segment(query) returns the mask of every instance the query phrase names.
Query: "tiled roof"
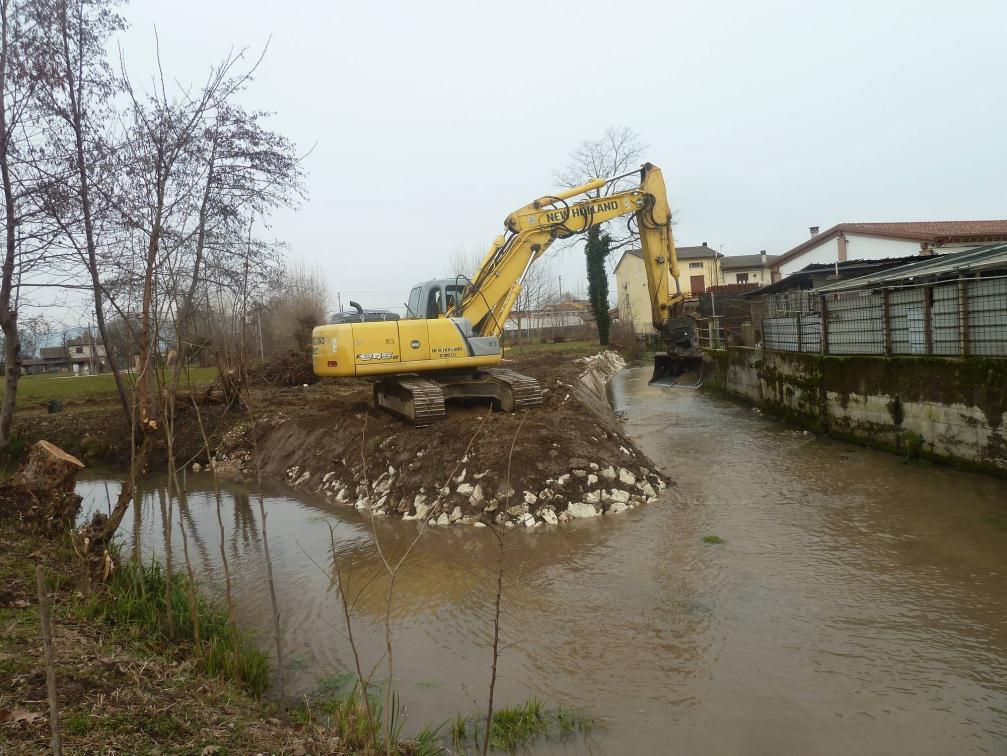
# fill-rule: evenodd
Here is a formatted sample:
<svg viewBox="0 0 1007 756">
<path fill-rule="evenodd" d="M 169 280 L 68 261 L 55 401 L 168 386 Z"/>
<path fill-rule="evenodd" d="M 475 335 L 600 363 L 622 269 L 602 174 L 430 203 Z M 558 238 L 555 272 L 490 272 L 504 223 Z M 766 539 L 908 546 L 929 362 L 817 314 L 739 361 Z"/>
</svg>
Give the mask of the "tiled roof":
<svg viewBox="0 0 1007 756">
<path fill-rule="evenodd" d="M 719 254 L 712 248 L 704 245 L 698 246 L 684 246 L 676 247 L 676 255 L 678 259 L 690 259 L 713 258 Z M 628 249 L 626 253 L 642 259 L 643 255 L 641 249 Z"/>
<path fill-rule="evenodd" d="M 750 254 L 748 255 L 732 255 L 721 257 L 721 268 L 727 270 L 743 268 L 753 268 L 763 266 L 761 254 Z M 772 265 L 779 259 L 780 255 L 766 255 L 766 265 Z"/>
<path fill-rule="evenodd" d="M 959 241 L 995 241 L 1007 239 L 1007 220 L 973 220 L 967 221 L 868 222 L 864 223 L 840 223 L 804 241 L 781 256 L 777 262 L 785 262 L 797 256 L 806 250 L 842 232 L 854 233 L 891 238 L 915 240 L 937 244 L 949 243 Z"/>
</svg>

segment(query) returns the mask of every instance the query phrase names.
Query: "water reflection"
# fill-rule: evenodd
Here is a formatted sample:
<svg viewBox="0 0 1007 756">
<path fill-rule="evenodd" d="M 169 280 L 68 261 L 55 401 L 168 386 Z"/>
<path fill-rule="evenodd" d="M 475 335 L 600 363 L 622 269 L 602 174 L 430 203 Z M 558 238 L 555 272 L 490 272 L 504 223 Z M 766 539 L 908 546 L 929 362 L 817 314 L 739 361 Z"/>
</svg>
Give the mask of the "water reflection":
<svg viewBox="0 0 1007 756">
<path fill-rule="evenodd" d="M 902 753 L 1002 752 L 1007 741 L 1007 499 L 1003 482 L 941 468 L 906 465 L 896 457 L 803 434 L 745 409 L 695 392 L 647 386 L 645 373 L 627 370 L 613 385 L 613 396 L 638 442 L 678 482 L 658 504 L 618 516 L 574 523 L 551 533 L 542 528 L 508 534 L 503 624 L 502 701 L 518 701 L 532 694 L 586 708 L 610 720 L 601 748 L 611 753 L 712 752 Z M 302 693 L 351 665 L 337 594 L 331 588 L 332 561 L 352 570 L 351 585 L 363 590 L 356 605 L 360 623 L 356 633 L 366 665 L 383 655 L 381 621 L 386 577 L 373 542 L 375 532 L 390 559 L 404 552 L 416 534 L 416 524 L 361 517 L 356 511 L 277 486 L 266 490 L 271 548 L 294 687 Z M 487 681 L 496 544 L 484 529 L 429 529 L 398 577 L 394 612 L 398 687 L 413 722 L 443 721 L 482 696 Z M 219 521 L 211 477 L 188 473 L 183 498 L 167 500 L 161 479 L 148 479 L 124 541 L 145 558 L 166 557 L 162 507 L 174 507 L 171 544 L 176 569 L 181 563 L 181 526 L 200 581 L 209 590 L 222 591 L 221 543 L 230 565 L 241 621 L 269 638 L 269 611 L 257 502 L 243 486 L 224 488 Z M 105 483 L 99 479 L 80 482 L 89 506 L 105 508 Z M 706 546 L 701 537 L 713 533 L 727 540 L 723 546 Z"/>
</svg>

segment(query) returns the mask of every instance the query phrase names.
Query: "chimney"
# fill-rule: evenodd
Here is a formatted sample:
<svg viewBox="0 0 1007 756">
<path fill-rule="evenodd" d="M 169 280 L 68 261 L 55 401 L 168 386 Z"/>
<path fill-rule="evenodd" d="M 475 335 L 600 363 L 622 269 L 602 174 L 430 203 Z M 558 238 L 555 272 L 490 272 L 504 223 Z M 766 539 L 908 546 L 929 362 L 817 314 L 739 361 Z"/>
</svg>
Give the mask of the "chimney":
<svg viewBox="0 0 1007 756">
<path fill-rule="evenodd" d="M 819 234 L 820 228 L 819 226 L 813 226 L 809 227 L 810 236 L 813 237 L 817 236 Z"/>
<path fill-rule="evenodd" d="M 708 245 L 706 241 L 705 241 L 701 243 L 703 247 L 707 247 Z"/>
<path fill-rule="evenodd" d="M 766 267 L 768 262 L 766 250 L 760 250 L 761 264 L 762 267 Z"/>
</svg>

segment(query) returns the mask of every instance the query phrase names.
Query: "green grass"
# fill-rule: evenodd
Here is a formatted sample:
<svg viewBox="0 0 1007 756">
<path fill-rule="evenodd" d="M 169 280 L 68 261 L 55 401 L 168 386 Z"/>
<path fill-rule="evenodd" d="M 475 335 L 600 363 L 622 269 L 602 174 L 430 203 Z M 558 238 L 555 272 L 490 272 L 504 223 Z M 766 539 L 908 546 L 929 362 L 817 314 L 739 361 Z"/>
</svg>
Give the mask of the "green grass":
<svg viewBox="0 0 1007 756">
<path fill-rule="evenodd" d="M 187 577 L 181 574 L 173 576 L 169 598 L 165 598 L 165 573 L 160 564 L 142 565 L 123 561 L 109 583 L 107 596 L 95 595 L 81 602 L 76 610 L 83 618 L 101 621 L 128 634 L 133 640 L 149 642 L 155 646 L 173 644 L 181 640 L 187 643 L 193 638 L 194 624 L 198 624 L 202 649 L 199 657 L 203 667 L 209 675 L 227 679 L 239 679 L 242 685 L 255 696 L 261 696 L 268 688 L 268 660 L 266 655 L 255 647 L 246 634 L 238 637 L 238 669 L 236 673 L 231 631 L 226 611 L 197 594 L 195 619 L 190 610 Z M 169 637 L 165 617 L 169 600 L 175 627 L 175 638 Z"/>
<path fill-rule="evenodd" d="M 492 751 L 514 753 L 541 739 L 550 738 L 564 740 L 578 734 L 589 735 L 596 727 L 595 720 L 573 709 L 562 707 L 554 709 L 548 708 L 539 699 L 533 698 L 523 703 L 494 711 L 490 731 L 489 743 Z M 450 735 L 453 748 L 463 750 L 467 745 L 472 746 L 478 751 L 481 747 L 484 731 L 485 717 L 479 714 L 465 719 L 460 715 L 450 726 Z"/>
<path fill-rule="evenodd" d="M 718 536 L 714 535 L 708 535 L 703 537 L 703 543 L 711 545 L 722 544 L 726 542 Z"/>
<path fill-rule="evenodd" d="M 505 344 L 504 351 L 504 356 L 509 358 L 532 357 L 544 355 L 571 356 L 581 357 L 597 353 L 606 349 L 593 341 L 569 341 L 567 342 L 524 343 L 518 344 Z"/>
<path fill-rule="evenodd" d="M 20 377 L 18 384 L 17 404 L 20 409 L 44 404 L 53 399 L 65 402 L 103 400 L 114 399 L 117 395 L 114 379 L 110 372 L 96 375 L 84 376 L 33 375 Z M 217 375 L 217 368 L 189 368 L 188 379 L 184 373 L 180 376 L 180 387 L 187 388 L 190 380 L 194 387 L 207 386 Z M 135 374 L 127 374 L 127 381 L 135 380 Z"/>
<path fill-rule="evenodd" d="M 302 725 L 312 721 L 321 724 L 338 736 L 345 751 L 369 756 L 386 753 L 385 736 L 384 689 L 382 685 L 371 685 L 369 693 L 369 712 L 358 682 L 339 674 L 322 686 L 316 695 L 291 712 L 294 720 Z M 490 747 L 493 752 L 514 753 L 542 739 L 566 740 L 577 735 L 589 735 L 597 725 L 593 719 L 573 709 L 562 707 L 553 709 L 534 698 L 518 705 L 499 709 L 494 712 L 490 734 Z M 393 692 L 389 726 L 393 753 L 405 756 L 481 752 L 485 720 L 483 713 L 469 716 L 458 714 L 455 719 L 435 727 L 426 726 L 410 739 L 402 736 L 402 708 L 397 696 Z"/>
</svg>

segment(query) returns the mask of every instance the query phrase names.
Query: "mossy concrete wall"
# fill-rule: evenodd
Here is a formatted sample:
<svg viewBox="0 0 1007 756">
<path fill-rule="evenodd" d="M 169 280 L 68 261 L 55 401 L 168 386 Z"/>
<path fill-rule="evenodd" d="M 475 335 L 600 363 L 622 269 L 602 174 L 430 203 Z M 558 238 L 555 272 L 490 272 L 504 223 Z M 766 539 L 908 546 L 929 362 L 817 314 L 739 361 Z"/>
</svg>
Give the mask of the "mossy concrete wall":
<svg viewBox="0 0 1007 756">
<path fill-rule="evenodd" d="M 964 467 L 1007 476 L 1007 359 L 838 356 L 765 351 L 742 347 L 707 352 L 717 367 L 706 383 L 734 397 L 749 401 L 768 412 L 829 435 L 919 457 L 949 462 Z"/>
</svg>

